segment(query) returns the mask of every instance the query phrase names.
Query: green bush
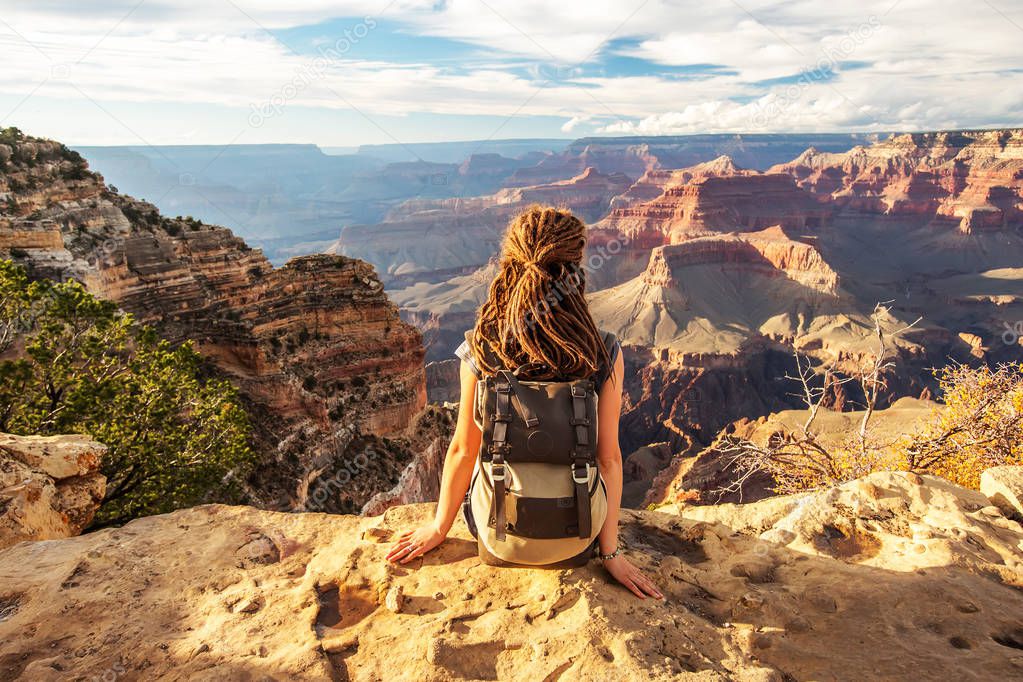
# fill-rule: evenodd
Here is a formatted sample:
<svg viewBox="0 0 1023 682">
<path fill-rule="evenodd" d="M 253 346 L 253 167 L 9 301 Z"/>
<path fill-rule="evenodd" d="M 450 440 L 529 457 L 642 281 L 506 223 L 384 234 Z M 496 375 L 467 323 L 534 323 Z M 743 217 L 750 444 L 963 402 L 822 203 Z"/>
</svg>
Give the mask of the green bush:
<svg viewBox="0 0 1023 682">
<path fill-rule="evenodd" d="M 109 447 L 100 467 L 107 480 L 107 492 L 94 524 L 110 525 L 211 500 L 232 501 L 238 492 L 232 484 L 255 458 L 250 444 L 250 426 L 233 387 L 228 382 L 203 376 L 202 360 L 189 343 L 176 347 L 159 338 L 151 328 L 140 326 L 110 303 L 96 299 L 77 282 L 29 281 L 23 269 L 0 259 L 0 353 L 18 340 L 23 350 L 16 359 L 0 361 L 0 431 L 22 434 L 86 433 Z"/>
<path fill-rule="evenodd" d="M 25 135 L 16 127 L 8 127 L 6 128 L 0 128 L 0 144 L 14 145 L 23 140 Z"/>
</svg>

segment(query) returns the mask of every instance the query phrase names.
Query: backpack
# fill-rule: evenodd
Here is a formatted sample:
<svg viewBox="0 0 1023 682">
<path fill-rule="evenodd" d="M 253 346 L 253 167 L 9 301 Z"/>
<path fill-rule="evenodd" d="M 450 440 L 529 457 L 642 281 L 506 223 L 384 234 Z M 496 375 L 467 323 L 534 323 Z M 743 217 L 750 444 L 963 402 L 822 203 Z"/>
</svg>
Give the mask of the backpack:
<svg viewBox="0 0 1023 682">
<path fill-rule="evenodd" d="M 593 378 L 564 381 L 535 381 L 522 378 L 528 365 L 487 375 L 480 374 L 467 347 L 470 332 L 465 333 L 467 340 L 455 354 L 469 361 L 478 375 L 473 417 L 483 436 L 463 510 L 469 529 L 476 538 L 479 554 L 486 564 L 498 565 L 580 565 L 590 559 L 607 512 L 606 488 L 598 470 L 596 456 L 598 391 L 612 368 L 604 368 Z M 612 362 L 619 346 L 613 334 L 603 335 Z"/>
</svg>

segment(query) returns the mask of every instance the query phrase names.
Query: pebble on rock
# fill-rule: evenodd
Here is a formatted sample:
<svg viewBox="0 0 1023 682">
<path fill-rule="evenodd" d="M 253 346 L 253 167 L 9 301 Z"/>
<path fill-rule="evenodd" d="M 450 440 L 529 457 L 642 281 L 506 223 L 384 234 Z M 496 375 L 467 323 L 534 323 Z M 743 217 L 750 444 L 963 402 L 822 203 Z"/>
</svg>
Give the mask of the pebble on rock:
<svg viewBox="0 0 1023 682">
<path fill-rule="evenodd" d="M 403 589 L 401 585 L 393 585 L 388 591 L 385 598 L 385 607 L 393 613 L 399 613 L 401 612 L 406 600 Z"/>
</svg>

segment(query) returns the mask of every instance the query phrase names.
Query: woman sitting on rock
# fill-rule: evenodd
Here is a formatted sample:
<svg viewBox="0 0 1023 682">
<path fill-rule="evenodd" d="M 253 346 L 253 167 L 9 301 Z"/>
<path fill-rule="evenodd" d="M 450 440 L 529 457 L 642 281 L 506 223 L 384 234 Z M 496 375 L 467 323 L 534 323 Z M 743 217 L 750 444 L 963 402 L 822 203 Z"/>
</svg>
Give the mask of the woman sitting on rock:
<svg viewBox="0 0 1023 682">
<path fill-rule="evenodd" d="M 386 558 L 405 564 L 443 543 L 461 506 L 484 563 L 505 566 L 579 566 L 599 555 L 608 573 L 641 598 L 663 596 L 650 579 L 618 552 L 618 526 L 623 480 L 618 431 L 624 369 L 621 348 L 614 335 L 598 331 L 585 300 L 585 274 L 582 267 L 586 238 L 585 225 L 570 213 L 535 206 L 512 221 L 505 236 L 499 268 L 471 331 L 455 353 L 460 359 L 461 400 L 456 428 L 446 456 L 438 505 L 432 522 L 401 534 Z"/>
</svg>

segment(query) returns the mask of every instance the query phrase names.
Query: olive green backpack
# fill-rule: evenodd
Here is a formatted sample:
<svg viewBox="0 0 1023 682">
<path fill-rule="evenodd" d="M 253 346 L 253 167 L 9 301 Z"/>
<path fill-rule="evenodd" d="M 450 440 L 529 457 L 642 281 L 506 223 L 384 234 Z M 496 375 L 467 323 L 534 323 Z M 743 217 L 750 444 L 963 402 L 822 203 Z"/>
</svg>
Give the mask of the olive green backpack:
<svg viewBox="0 0 1023 682">
<path fill-rule="evenodd" d="M 589 560 L 607 512 L 606 490 L 598 470 L 596 457 L 598 393 L 611 368 L 603 368 L 591 378 L 566 381 L 539 381 L 522 379 L 530 366 L 483 375 L 473 361 L 466 340 L 455 354 L 468 361 L 478 375 L 473 417 L 482 432 L 482 441 L 463 509 L 468 526 L 476 538 L 480 556 L 487 563 L 499 565 L 578 565 Z M 612 360 L 619 347 L 614 334 L 604 334 L 604 341 Z"/>
</svg>

